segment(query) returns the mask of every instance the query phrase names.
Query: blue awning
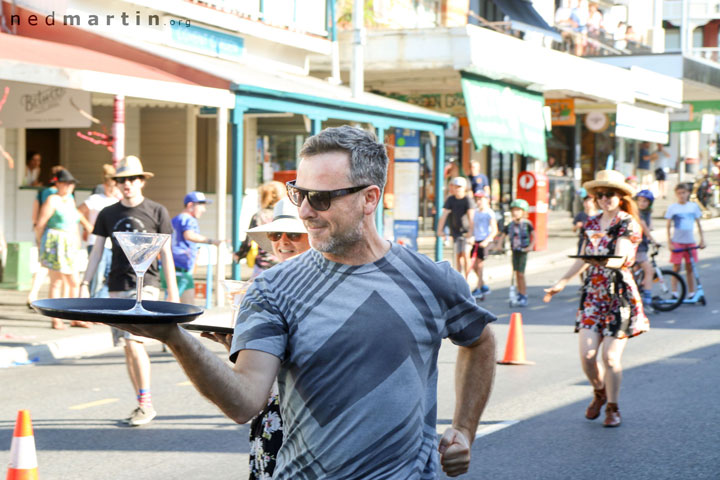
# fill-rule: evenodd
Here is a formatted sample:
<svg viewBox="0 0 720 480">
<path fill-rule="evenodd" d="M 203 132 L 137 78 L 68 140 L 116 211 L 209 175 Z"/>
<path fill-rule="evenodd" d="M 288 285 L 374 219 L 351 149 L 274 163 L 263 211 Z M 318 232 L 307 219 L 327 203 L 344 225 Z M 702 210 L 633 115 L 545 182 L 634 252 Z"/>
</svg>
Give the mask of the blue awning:
<svg viewBox="0 0 720 480">
<path fill-rule="evenodd" d="M 510 20 L 512 29 L 525 32 L 532 31 L 552 38 L 559 42 L 562 41 L 560 34 L 543 19 L 535 9 L 530 1 L 526 0 L 492 0 L 497 6 Z"/>
</svg>

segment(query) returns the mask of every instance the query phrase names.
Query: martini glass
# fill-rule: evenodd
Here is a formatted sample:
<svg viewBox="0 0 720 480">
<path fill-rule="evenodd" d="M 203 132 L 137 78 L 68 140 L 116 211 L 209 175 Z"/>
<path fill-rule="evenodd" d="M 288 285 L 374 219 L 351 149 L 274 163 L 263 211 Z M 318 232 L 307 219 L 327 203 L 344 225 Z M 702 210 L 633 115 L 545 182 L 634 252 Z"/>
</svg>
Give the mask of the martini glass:
<svg viewBox="0 0 720 480">
<path fill-rule="evenodd" d="M 133 232 L 115 232 L 113 235 L 125 254 L 137 277 L 137 292 L 135 305 L 130 311 L 134 313 L 146 315 L 153 313 L 143 308 L 142 303 L 142 293 L 144 277 L 147 270 L 157 256 L 163 246 L 170 237 L 168 234 Z"/>
<path fill-rule="evenodd" d="M 223 285 L 230 300 L 230 304 L 232 312 L 232 317 L 231 328 L 233 327 L 239 310 L 240 305 L 244 296 L 252 282 L 252 281 L 227 280 L 223 280 Z"/>
</svg>

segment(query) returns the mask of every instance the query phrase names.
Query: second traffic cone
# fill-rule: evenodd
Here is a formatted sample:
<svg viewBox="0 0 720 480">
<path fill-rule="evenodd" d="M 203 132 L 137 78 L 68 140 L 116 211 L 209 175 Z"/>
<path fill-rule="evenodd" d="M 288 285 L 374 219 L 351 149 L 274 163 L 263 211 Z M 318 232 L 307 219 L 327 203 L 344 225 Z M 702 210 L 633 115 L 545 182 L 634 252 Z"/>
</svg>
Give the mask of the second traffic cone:
<svg viewBox="0 0 720 480">
<path fill-rule="evenodd" d="M 520 313 L 512 313 L 511 318 L 505 352 L 503 359 L 497 362 L 499 364 L 522 365 L 531 365 L 535 362 L 526 361 L 524 339 L 522 328 L 522 317 Z"/>
<path fill-rule="evenodd" d="M 37 461 L 35 448 L 35 444 L 29 410 L 19 410 L 11 445 L 10 460 L 7 473 L 6 480 L 38 480 Z"/>
</svg>

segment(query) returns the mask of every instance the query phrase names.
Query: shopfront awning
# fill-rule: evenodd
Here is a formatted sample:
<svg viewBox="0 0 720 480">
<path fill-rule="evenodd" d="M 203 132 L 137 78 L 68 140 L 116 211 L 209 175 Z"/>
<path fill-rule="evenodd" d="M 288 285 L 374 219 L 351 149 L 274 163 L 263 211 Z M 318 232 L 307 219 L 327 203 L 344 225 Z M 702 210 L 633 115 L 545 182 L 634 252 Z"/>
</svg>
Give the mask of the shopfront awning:
<svg viewBox="0 0 720 480">
<path fill-rule="evenodd" d="M 144 64 L 76 46 L 32 38 L 0 33 L 0 87 L 3 80 L 74 89 L 84 91 L 178 103 L 230 108 L 234 107 L 234 96 L 227 90 L 199 85 L 181 77 Z"/>
<path fill-rule="evenodd" d="M 531 2 L 527 0 L 492 0 L 510 20 L 512 29 L 527 32 L 536 32 L 554 39 L 559 42 L 562 41 L 561 35 L 545 22 L 535 9 Z"/>
<path fill-rule="evenodd" d="M 617 104 L 615 136 L 663 144 L 669 143 L 669 118 L 667 113 L 654 110 L 626 104 Z"/>
<path fill-rule="evenodd" d="M 486 144 L 499 151 L 522 154 L 541 160 L 546 161 L 545 122 L 543 114 L 544 100 L 542 95 L 499 82 L 463 73 L 461 82 L 467 110 L 468 119 L 473 139 L 477 148 Z"/>
</svg>

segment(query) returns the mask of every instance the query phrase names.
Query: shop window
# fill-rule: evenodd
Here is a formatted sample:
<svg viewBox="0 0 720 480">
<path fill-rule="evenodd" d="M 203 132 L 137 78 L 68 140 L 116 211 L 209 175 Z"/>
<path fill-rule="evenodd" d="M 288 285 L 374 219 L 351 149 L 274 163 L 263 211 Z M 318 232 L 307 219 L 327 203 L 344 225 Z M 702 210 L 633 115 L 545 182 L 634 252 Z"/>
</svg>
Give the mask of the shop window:
<svg viewBox="0 0 720 480">
<path fill-rule="evenodd" d="M 43 185 L 47 185 L 50 179 L 51 171 L 52 167 L 60 164 L 60 129 L 31 129 L 29 128 L 25 130 L 26 134 L 26 153 L 34 152 L 40 154 L 41 158 L 40 171 L 38 179 Z M 25 175 L 25 159 L 23 159 L 21 167 L 23 170 L 23 179 Z"/>
</svg>

